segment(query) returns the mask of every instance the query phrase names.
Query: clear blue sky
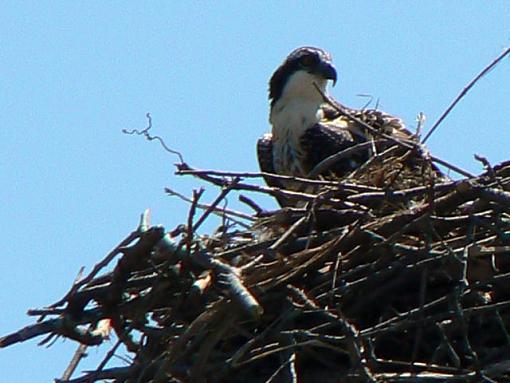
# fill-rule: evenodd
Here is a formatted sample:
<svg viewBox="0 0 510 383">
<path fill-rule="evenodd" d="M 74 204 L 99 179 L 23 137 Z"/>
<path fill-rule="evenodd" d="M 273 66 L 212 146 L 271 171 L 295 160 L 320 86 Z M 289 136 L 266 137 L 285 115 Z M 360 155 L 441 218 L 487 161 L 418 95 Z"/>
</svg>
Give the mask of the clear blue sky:
<svg viewBox="0 0 510 383">
<path fill-rule="evenodd" d="M 0 219 L 2 230 L 0 249 L 0 300 L 3 311 L 0 320 L 0 336 L 33 322 L 24 312 L 54 302 L 66 292 L 82 264 L 88 270 L 136 226 L 140 212 L 149 207 L 153 212 L 153 222 L 172 228 L 186 220 L 187 205 L 164 194 L 165 185 L 189 195 L 198 182 L 173 175 L 175 158 L 164 152 L 157 144 L 120 133 L 122 128 L 144 128 L 146 111 L 152 114 L 155 132 L 165 138 L 167 144 L 183 153 L 187 162 L 195 167 L 257 172 L 254 148 L 256 139 L 268 129 L 267 80 L 289 51 L 301 45 L 315 45 L 331 51 L 339 73 L 339 81 L 331 94 L 352 107 L 361 107 L 367 101 L 358 94 L 368 94 L 379 100 L 380 108 L 404 118 L 412 129 L 417 112 L 425 112 L 429 128 L 466 83 L 506 47 L 510 46 L 510 3 L 506 1 L 434 1 L 204 2 L 67 2 L 3 1 L 0 7 L 0 184 Z M 494 163 L 510 158 L 510 60 L 505 61 L 478 84 L 453 112 L 428 142 L 432 153 L 477 174 L 482 168 L 473 158 L 474 152 L 485 156 Z M 50 349 L 39 348 L 34 340 L 0 351 L 0 367 L 3 382 L 47 382 L 61 375 L 77 345 L 59 340 Z M 104 347 L 99 350 L 91 349 L 84 368 L 93 368 L 106 351 Z M 216 191 L 211 188 L 206 198 L 213 199 Z"/>
</svg>

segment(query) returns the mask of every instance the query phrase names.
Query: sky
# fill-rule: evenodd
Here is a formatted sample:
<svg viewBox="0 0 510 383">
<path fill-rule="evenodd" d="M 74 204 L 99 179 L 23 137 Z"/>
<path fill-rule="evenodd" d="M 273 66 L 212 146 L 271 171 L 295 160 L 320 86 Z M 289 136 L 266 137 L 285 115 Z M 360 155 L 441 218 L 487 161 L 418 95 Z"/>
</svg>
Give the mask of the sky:
<svg viewBox="0 0 510 383">
<path fill-rule="evenodd" d="M 154 134 L 161 136 L 170 147 L 181 152 L 188 164 L 196 168 L 251 172 L 258 171 L 254 147 L 258 137 L 268 130 L 267 79 L 292 49 L 305 45 L 321 46 L 332 54 L 340 79 L 330 94 L 350 107 L 362 107 L 370 97 L 378 102 L 379 108 L 403 118 L 413 131 L 417 113 L 426 113 L 426 132 L 468 82 L 510 44 L 510 3 L 506 1 L 431 1 L 279 1 L 157 2 L 83 1 L 79 2 L 3 1 L 0 6 L 0 160 L 0 219 L 3 237 L 0 243 L 0 302 L 4 313 L 0 318 L 0 337 L 35 321 L 25 311 L 54 303 L 67 292 L 82 265 L 88 271 L 137 226 L 140 213 L 150 207 L 153 224 L 162 224 L 170 230 L 187 219 L 188 204 L 163 193 L 166 186 L 188 195 L 202 184 L 193 178 L 174 175 L 176 157 L 164 151 L 158 143 L 123 134 L 121 129 L 142 129 L 147 125 L 146 113 L 151 112 Z M 431 153 L 476 175 L 483 169 L 472 155 L 481 154 L 494 164 L 510 159 L 510 59 L 506 59 L 471 90 L 427 142 Z M 40 338 L 0 350 L 0 369 L 4 382 L 47 382 L 62 375 L 77 345 L 60 339 L 48 348 L 36 346 Z M 94 369 L 112 344 L 92 349 L 80 369 Z M 213 200 L 219 191 L 206 184 L 204 202 Z M 232 196 L 229 205 L 246 212 L 251 211 Z M 264 208 L 275 208 L 273 200 L 257 199 Z M 216 226 L 214 221 L 203 227 L 206 233 Z M 121 359 L 113 359 L 114 365 L 123 365 Z"/>
</svg>

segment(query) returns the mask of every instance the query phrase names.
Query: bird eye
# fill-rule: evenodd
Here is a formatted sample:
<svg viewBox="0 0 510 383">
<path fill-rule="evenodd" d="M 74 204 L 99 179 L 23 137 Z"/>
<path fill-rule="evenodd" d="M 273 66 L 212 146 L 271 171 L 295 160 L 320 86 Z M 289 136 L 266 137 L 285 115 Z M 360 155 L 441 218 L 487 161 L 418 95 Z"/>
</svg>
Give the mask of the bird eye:
<svg viewBox="0 0 510 383">
<path fill-rule="evenodd" d="M 302 57 L 300 61 L 301 61 L 300 64 L 304 67 L 310 67 L 314 65 L 316 63 L 317 59 L 318 58 L 313 55 L 309 55 Z"/>
</svg>

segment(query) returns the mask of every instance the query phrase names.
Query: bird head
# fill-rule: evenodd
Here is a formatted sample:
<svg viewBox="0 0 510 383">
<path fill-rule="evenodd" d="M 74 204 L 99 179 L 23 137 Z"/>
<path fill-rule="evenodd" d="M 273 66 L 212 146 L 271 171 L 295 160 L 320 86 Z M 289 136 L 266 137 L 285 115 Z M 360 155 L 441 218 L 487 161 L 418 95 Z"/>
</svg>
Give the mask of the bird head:
<svg viewBox="0 0 510 383">
<path fill-rule="evenodd" d="M 332 61 L 330 54 L 321 49 L 313 47 L 302 47 L 291 52 L 271 77 L 269 85 L 269 97 L 272 107 L 281 97 L 292 98 L 301 98 L 313 100 L 320 100 L 321 96 L 313 84 L 315 83 L 324 91 L 325 91 L 328 80 L 332 80 L 334 85 L 337 79 L 337 73 Z"/>
</svg>

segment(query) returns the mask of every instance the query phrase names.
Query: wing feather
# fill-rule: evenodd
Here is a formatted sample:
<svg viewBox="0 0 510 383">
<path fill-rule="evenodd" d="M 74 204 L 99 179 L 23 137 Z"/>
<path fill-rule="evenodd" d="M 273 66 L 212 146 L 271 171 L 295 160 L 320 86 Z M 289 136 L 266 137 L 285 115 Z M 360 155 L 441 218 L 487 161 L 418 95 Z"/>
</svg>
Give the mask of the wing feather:
<svg viewBox="0 0 510 383">
<path fill-rule="evenodd" d="M 274 168 L 273 160 L 272 137 L 272 133 L 265 133 L 257 142 L 257 154 L 260 170 L 267 173 L 275 173 Z"/>
<path fill-rule="evenodd" d="M 346 126 L 333 123 L 318 123 L 304 133 L 300 140 L 301 149 L 306 153 L 306 159 L 304 165 L 305 170 L 309 172 L 319 163 L 330 156 L 361 143 L 366 141 L 364 137 L 354 134 L 346 128 Z M 341 177 L 349 173 L 368 159 L 368 151 L 363 151 L 336 162 L 328 171 L 334 173 L 336 176 Z"/>
<path fill-rule="evenodd" d="M 369 135 L 361 125 L 351 120 L 345 115 L 340 113 L 336 107 L 344 110 L 353 116 L 377 130 L 383 133 L 404 139 L 413 139 L 414 135 L 406 128 L 404 122 L 399 118 L 375 109 L 355 109 L 349 108 L 337 102 L 334 102 L 338 105 L 333 106 L 329 104 L 325 104 L 321 107 L 325 121 L 335 121 L 344 120 L 348 127 L 353 133 L 363 135 Z"/>
<path fill-rule="evenodd" d="M 265 133 L 257 142 L 257 156 L 261 172 L 265 173 L 269 173 L 276 174 L 274 169 L 273 154 L 273 148 L 272 133 Z M 278 188 L 284 188 L 284 185 L 276 179 L 265 176 L 263 178 L 268 186 Z M 288 206 L 288 202 L 285 198 L 281 197 L 276 197 L 276 198 L 281 207 Z"/>
</svg>

